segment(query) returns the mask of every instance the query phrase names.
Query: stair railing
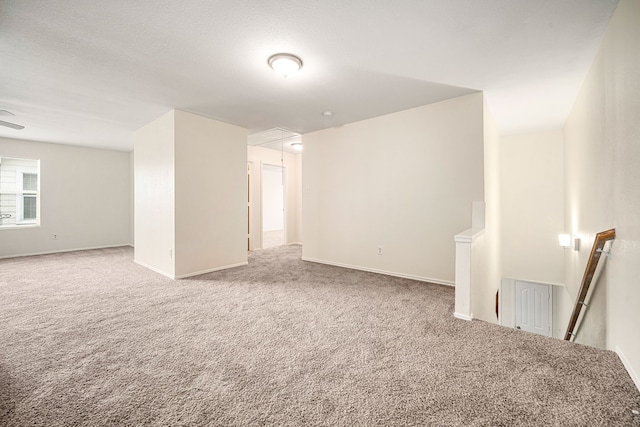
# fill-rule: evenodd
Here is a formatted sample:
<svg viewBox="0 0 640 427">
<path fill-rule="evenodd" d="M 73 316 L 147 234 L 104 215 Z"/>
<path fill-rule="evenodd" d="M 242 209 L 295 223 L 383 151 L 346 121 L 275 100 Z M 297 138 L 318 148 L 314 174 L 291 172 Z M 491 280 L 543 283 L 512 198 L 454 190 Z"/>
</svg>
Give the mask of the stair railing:
<svg viewBox="0 0 640 427">
<path fill-rule="evenodd" d="M 585 271 L 573 311 L 569 323 L 569 324 L 563 340 L 570 340 L 576 336 L 575 331 L 577 323 L 581 310 L 587 305 L 585 301 L 599 262 L 605 243 L 616 238 L 615 228 L 597 233 L 593 245 Z"/>
</svg>

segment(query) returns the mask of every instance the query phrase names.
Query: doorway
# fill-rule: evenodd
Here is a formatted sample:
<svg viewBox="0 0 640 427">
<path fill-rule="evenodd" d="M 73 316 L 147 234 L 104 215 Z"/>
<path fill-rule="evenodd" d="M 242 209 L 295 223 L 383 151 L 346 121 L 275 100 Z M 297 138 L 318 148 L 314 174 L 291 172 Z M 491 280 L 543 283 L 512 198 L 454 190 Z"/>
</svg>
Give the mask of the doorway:
<svg viewBox="0 0 640 427">
<path fill-rule="evenodd" d="M 284 167 L 270 164 L 262 164 L 262 247 L 265 248 L 284 245 L 286 243 L 285 210 L 286 191 L 285 186 L 285 180 L 286 170 Z"/>
</svg>

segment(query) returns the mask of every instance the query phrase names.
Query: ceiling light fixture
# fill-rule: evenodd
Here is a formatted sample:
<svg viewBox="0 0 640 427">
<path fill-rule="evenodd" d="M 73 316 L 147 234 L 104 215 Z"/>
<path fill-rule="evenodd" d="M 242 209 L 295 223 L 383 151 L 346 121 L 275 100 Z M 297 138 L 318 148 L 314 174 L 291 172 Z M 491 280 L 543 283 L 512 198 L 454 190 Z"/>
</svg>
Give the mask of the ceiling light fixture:
<svg viewBox="0 0 640 427">
<path fill-rule="evenodd" d="M 21 130 L 25 128 L 24 126 L 13 123 L 0 120 L 0 126 L 3 126 L 18 130 Z M 15 116 L 15 114 L 7 110 L 4 110 L 0 109 L 0 116 Z"/>
<path fill-rule="evenodd" d="M 285 78 L 295 73 L 301 69 L 303 65 L 302 60 L 296 56 L 291 54 L 285 53 L 280 53 L 273 55 L 268 59 L 268 63 L 271 68 L 276 72 L 281 75 L 285 77 Z"/>
<path fill-rule="evenodd" d="M 0 126 L 3 126 L 11 128 L 18 130 L 21 130 L 25 128 L 24 126 L 13 123 L 0 120 Z"/>
<path fill-rule="evenodd" d="M 291 146 L 294 150 L 298 151 L 302 151 L 303 148 L 302 143 L 296 142 L 294 143 L 292 143 Z"/>
</svg>

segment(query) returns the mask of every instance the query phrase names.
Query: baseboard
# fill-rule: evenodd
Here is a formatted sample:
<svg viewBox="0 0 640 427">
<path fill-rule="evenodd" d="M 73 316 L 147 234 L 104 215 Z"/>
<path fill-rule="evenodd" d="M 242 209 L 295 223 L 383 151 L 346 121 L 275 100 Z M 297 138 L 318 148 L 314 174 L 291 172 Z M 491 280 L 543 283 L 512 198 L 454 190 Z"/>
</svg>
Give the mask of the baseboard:
<svg viewBox="0 0 640 427">
<path fill-rule="evenodd" d="M 126 247 L 132 245 L 128 243 L 123 243 L 121 244 L 103 246 L 89 247 L 68 249 L 64 249 L 51 251 L 47 251 L 31 253 L 12 255 L 0 256 L 0 259 L 4 259 L 13 258 L 43 255 L 71 252 L 90 250 L 105 249 L 109 248 Z"/>
<path fill-rule="evenodd" d="M 169 274 L 158 269 L 136 260 L 133 261 L 139 265 L 155 272 L 171 279 L 176 280 L 183 279 L 204 274 L 227 269 L 232 268 L 248 265 L 247 261 L 239 263 L 199 271 L 185 274 L 177 276 L 173 276 Z"/>
<path fill-rule="evenodd" d="M 454 312 L 454 317 L 462 320 L 469 321 L 473 320 L 474 319 L 470 316 Z"/>
<path fill-rule="evenodd" d="M 173 277 L 176 279 L 182 279 L 186 278 L 200 275 L 213 272 L 232 268 L 248 265 L 248 261 L 244 261 L 244 262 L 213 268 L 191 273 L 189 273 Z"/>
<path fill-rule="evenodd" d="M 445 281 L 441 280 L 418 276 L 411 275 L 400 273 L 374 269 L 363 267 L 346 264 L 339 263 L 323 260 L 313 259 L 315 258 L 302 257 L 302 260 L 311 262 L 329 265 L 346 268 L 363 271 L 386 275 L 403 278 L 425 282 L 448 286 L 455 286 L 454 282 Z"/>
<path fill-rule="evenodd" d="M 175 279 L 175 277 L 171 275 L 156 268 L 134 259 L 134 263 L 139 265 L 145 268 L 155 272 L 170 279 Z"/>
<path fill-rule="evenodd" d="M 248 251 L 250 252 L 260 251 L 262 250 L 275 248 L 280 246 L 275 246 L 274 246 L 272 247 L 265 248 L 259 247 L 261 248 L 255 248 Z M 303 244 L 301 243 L 296 242 L 292 242 L 290 243 L 285 243 L 284 245 L 280 245 L 283 246 L 292 246 L 297 245 L 301 246 Z"/>
<path fill-rule="evenodd" d="M 616 345 L 615 350 L 616 354 L 618 355 L 623 364 L 637 388 L 640 392 L 640 377 L 635 371 L 626 357 L 620 348 Z"/>
</svg>

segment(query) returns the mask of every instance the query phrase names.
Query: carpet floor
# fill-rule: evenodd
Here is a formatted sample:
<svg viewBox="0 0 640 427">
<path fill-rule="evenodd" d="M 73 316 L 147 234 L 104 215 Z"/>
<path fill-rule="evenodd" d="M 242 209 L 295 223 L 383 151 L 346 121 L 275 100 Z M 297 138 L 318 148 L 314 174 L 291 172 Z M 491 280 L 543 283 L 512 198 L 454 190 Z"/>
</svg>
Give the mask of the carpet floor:
<svg viewBox="0 0 640 427">
<path fill-rule="evenodd" d="M 0 426 L 209 425 L 254 426 L 407 426 L 411 425 L 474 426 L 556 425 L 561 426 L 611 425 L 639 426 L 640 395 L 616 354 L 478 321 L 467 322 L 453 318 L 454 290 L 448 287 L 301 261 L 301 246 L 292 245 L 250 253 L 249 265 L 174 282 L 133 263 L 132 248 L 115 248 L 0 260 Z"/>
</svg>

